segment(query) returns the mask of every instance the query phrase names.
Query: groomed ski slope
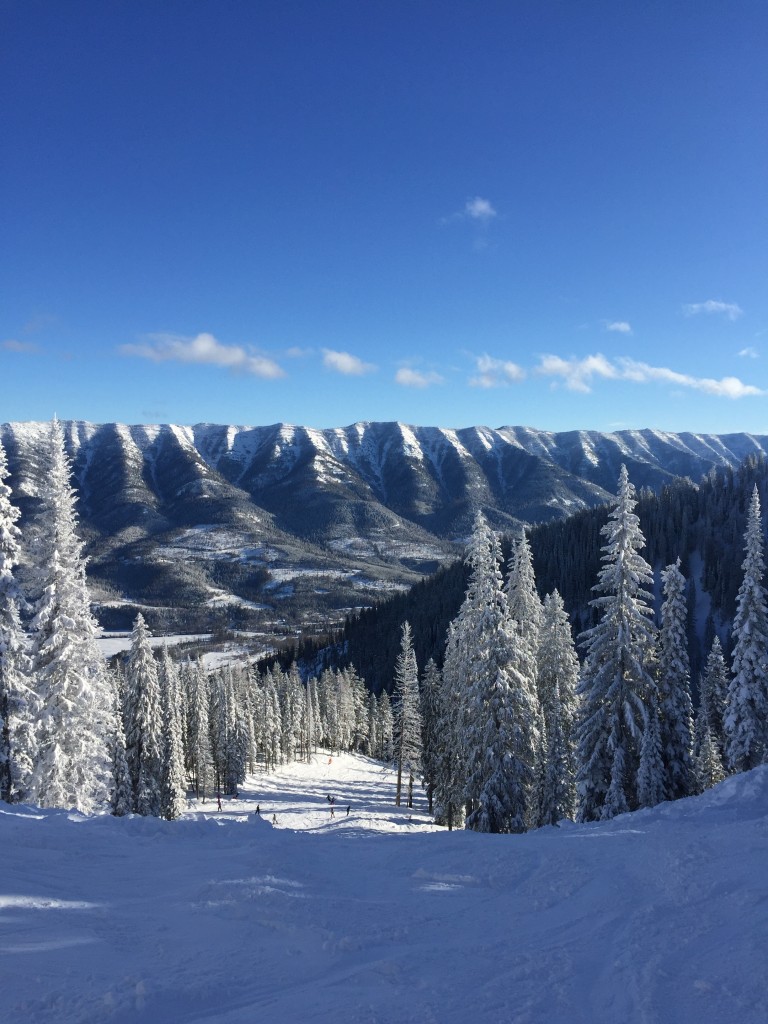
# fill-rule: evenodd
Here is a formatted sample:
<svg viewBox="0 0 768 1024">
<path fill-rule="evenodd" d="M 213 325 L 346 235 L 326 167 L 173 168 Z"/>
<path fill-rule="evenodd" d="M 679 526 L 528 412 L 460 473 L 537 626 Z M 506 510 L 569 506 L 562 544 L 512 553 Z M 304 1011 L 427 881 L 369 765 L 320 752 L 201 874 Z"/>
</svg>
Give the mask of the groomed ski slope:
<svg viewBox="0 0 768 1024">
<path fill-rule="evenodd" d="M 185 820 L 85 818 L 73 813 L 0 805 L 0 957 L 2 982 L 0 1019 L 9 1022 L 206 1024 L 406 1024 L 764 1024 L 768 1019 L 768 766 L 728 780 L 705 795 L 591 825 L 565 824 L 520 836 L 489 836 L 433 829 L 420 794 L 416 811 L 394 807 L 394 773 L 360 756 L 317 754 L 312 765 L 293 764 L 272 775 L 250 777 L 239 801 L 193 807 Z M 334 819 L 326 798 L 336 796 Z"/>
</svg>

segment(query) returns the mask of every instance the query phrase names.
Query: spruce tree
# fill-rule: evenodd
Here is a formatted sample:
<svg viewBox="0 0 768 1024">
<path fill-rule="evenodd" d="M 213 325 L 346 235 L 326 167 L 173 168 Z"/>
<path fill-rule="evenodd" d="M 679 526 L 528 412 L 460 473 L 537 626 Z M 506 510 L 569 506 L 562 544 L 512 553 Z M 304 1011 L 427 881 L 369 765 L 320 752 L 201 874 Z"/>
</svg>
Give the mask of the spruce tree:
<svg viewBox="0 0 768 1024">
<path fill-rule="evenodd" d="M 435 758 L 434 814 L 436 823 L 447 826 L 449 830 L 463 826 L 465 817 L 464 795 L 466 780 L 466 763 L 463 743 L 466 730 L 466 701 L 464 667 L 465 661 L 466 636 L 460 626 L 459 617 L 448 624 L 445 659 L 442 674 Z"/>
<path fill-rule="evenodd" d="M 649 709 L 656 708 L 656 685 L 649 668 L 653 661 L 655 634 L 650 603 L 653 578 L 650 566 L 640 554 L 645 542 L 636 513 L 635 491 L 622 464 L 616 501 L 601 532 L 605 540 L 602 550 L 603 566 L 594 589 L 600 595 L 590 603 L 600 614 L 598 624 L 583 634 L 586 657 L 580 689 L 583 698 L 578 727 L 578 768 L 577 783 L 579 820 L 605 819 L 639 806 L 637 782 L 641 750 Z"/>
<path fill-rule="evenodd" d="M 163 731 L 161 789 L 161 815 L 168 820 L 180 818 L 186 806 L 186 784 L 184 768 L 184 757 L 182 733 L 182 690 L 178 671 L 169 654 L 165 646 L 161 665 L 160 678 L 163 714 Z"/>
<path fill-rule="evenodd" d="M 113 699 L 112 734 L 110 742 L 110 756 L 112 772 L 112 783 L 110 799 L 110 808 L 113 815 L 118 816 L 124 816 L 130 814 L 133 809 L 133 790 L 130 773 L 126 756 L 126 747 L 122 711 L 122 695 L 116 678 L 113 684 Z"/>
<path fill-rule="evenodd" d="M 717 743 L 706 719 L 702 719 L 703 723 L 702 733 L 695 762 L 697 775 L 698 789 L 701 793 L 714 786 L 724 779 L 725 773 Z"/>
<path fill-rule="evenodd" d="M 646 707 L 646 723 L 642 738 L 637 780 L 637 801 L 640 807 L 652 807 L 663 801 L 667 796 L 666 783 L 669 774 L 665 771 L 664 750 L 661 732 L 660 712 L 654 701 Z M 687 784 L 690 788 L 691 781 L 689 776 Z"/>
<path fill-rule="evenodd" d="M 750 504 L 744 541 L 746 554 L 742 564 L 743 578 L 737 598 L 737 609 L 733 627 L 734 638 L 732 675 L 729 686 L 724 726 L 726 737 L 726 754 L 729 767 L 737 772 L 761 765 L 768 755 L 768 618 L 765 589 L 762 583 L 765 571 L 763 552 L 763 534 L 759 495 L 755 484 Z"/>
<path fill-rule="evenodd" d="M 728 698 L 729 675 L 719 638 L 716 634 L 712 641 L 711 647 L 700 683 L 700 703 L 697 718 L 697 726 L 701 720 L 700 738 L 697 734 L 697 752 L 700 747 L 699 739 L 703 738 L 704 724 L 707 726 L 722 758 L 725 747 L 725 738 L 724 723 Z"/>
<path fill-rule="evenodd" d="M 394 748 L 397 771 L 396 797 L 395 802 L 398 807 L 401 803 L 402 779 L 404 769 L 408 773 L 409 783 L 408 806 L 412 807 L 412 790 L 414 773 L 420 763 L 421 747 L 421 721 L 419 707 L 418 670 L 413 645 L 410 624 L 406 621 L 402 627 L 400 652 L 396 661 L 394 692 Z"/>
<path fill-rule="evenodd" d="M 577 694 L 580 668 L 569 620 L 559 593 L 555 591 L 544 598 L 539 636 L 538 681 L 546 746 L 543 750 L 544 770 L 542 774 L 542 786 L 538 795 L 539 824 L 555 824 L 562 818 L 574 818 L 576 811 L 576 756 L 575 745 L 576 723 L 579 700 Z"/>
<path fill-rule="evenodd" d="M 126 754 L 131 775 L 134 798 L 134 810 L 141 815 L 161 816 L 162 810 L 163 739 L 163 714 L 158 669 L 150 643 L 151 635 L 142 616 L 139 612 L 134 622 L 129 652 L 125 667 L 125 686 L 124 711 L 126 742 Z"/>
<path fill-rule="evenodd" d="M 391 763 L 394 755 L 394 715 L 392 709 L 391 700 L 387 691 L 382 691 L 378 703 L 381 758 L 385 763 Z"/>
<path fill-rule="evenodd" d="M 427 797 L 429 813 L 433 814 L 434 793 L 437 767 L 437 752 L 439 744 L 438 732 L 439 728 L 441 684 L 441 676 L 434 659 L 430 658 L 424 671 L 420 693 L 420 707 L 422 727 L 422 745 L 421 766 L 423 783 Z"/>
<path fill-rule="evenodd" d="M 685 582 L 678 557 L 676 563 L 666 566 L 661 575 L 665 600 L 661 608 L 661 627 L 659 637 L 660 652 L 658 670 L 661 751 L 664 768 L 664 793 L 669 800 L 691 795 L 694 789 L 693 760 L 693 713 L 690 689 L 690 669 L 687 648 L 687 607 L 684 594 Z"/>
<path fill-rule="evenodd" d="M 524 642 L 522 626 L 510 617 L 500 571 L 501 555 L 497 537 L 479 520 L 470 548 L 475 600 L 477 604 L 476 633 L 469 640 L 470 656 L 467 668 L 467 725 L 463 744 L 467 761 L 466 799 L 470 808 L 465 827 L 484 832 L 523 832 L 529 822 L 539 735 L 537 716 L 538 707 L 530 671 L 533 661 L 532 652 Z"/>
<path fill-rule="evenodd" d="M 189 667 L 188 686 L 188 751 L 189 773 L 197 799 L 205 799 L 212 789 L 212 763 L 209 728 L 209 710 L 208 679 L 202 661 L 198 661 Z"/>
<path fill-rule="evenodd" d="M 52 421 L 45 454 L 45 475 L 41 490 L 40 538 L 38 558 L 42 573 L 42 590 L 33 620 L 32 671 L 39 704 L 36 759 L 26 798 L 45 807 L 74 807 L 88 814 L 107 805 L 111 783 L 109 742 L 113 732 L 111 688 L 102 656 L 96 643 L 97 624 L 91 613 L 81 542 L 77 534 L 76 494 L 71 485 L 71 464 L 65 451 L 63 430 L 58 420 Z"/>
<path fill-rule="evenodd" d="M 531 676 L 533 688 L 537 685 L 536 678 L 541 629 L 543 624 L 543 606 L 537 591 L 531 549 L 525 528 L 522 528 L 513 545 L 505 591 L 509 616 L 514 623 L 528 651 L 531 662 L 525 669 Z"/>
<path fill-rule="evenodd" d="M 14 571 L 19 562 L 21 533 L 17 525 L 20 513 L 11 501 L 11 490 L 6 481 L 9 475 L 4 447 L 0 442 L 0 799 L 9 802 L 25 792 L 35 758 L 34 729 L 35 704 L 34 695 L 29 686 L 29 666 L 19 614 L 21 595 Z"/>
</svg>

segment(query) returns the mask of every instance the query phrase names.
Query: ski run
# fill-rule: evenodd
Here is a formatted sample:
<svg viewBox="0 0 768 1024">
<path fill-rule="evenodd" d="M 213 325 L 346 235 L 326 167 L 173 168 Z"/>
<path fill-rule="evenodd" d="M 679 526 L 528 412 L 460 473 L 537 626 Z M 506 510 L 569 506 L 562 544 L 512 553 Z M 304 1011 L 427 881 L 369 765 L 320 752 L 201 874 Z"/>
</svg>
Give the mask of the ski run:
<svg viewBox="0 0 768 1024">
<path fill-rule="evenodd" d="M 764 1024 L 768 1012 L 768 766 L 733 776 L 706 793 L 595 823 L 564 823 L 517 836 L 433 829 L 422 790 L 415 791 L 415 808 L 394 807 L 395 771 L 360 755 L 315 753 L 310 764 L 298 762 L 247 778 L 237 800 L 191 803 L 180 820 L 94 815 L 0 804 L 0 839 L 6 880 L 0 891 L 0 951 L 3 967 L 3 1020 L 19 1024 L 238 1024 L 327 1022 L 331 1024 L 618 1024 Z"/>
</svg>

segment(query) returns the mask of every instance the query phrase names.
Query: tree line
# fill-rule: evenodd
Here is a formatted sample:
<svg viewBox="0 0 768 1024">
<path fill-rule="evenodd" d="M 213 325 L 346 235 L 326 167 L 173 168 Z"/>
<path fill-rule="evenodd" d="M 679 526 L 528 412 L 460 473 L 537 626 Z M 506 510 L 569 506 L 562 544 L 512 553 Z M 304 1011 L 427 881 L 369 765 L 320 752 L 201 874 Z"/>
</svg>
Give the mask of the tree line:
<svg viewBox="0 0 768 1024">
<path fill-rule="evenodd" d="M 505 582 L 500 541 L 478 513 L 466 558 L 469 578 L 463 602 L 448 628 L 442 672 L 431 661 L 422 679 L 422 773 L 437 822 L 488 832 L 516 832 L 570 818 L 582 821 L 609 819 L 620 813 L 701 792 L 732 772 L 746 770 L 768 761 L 768 617 L 764 579 L 763 530 L 758 489 L 754 486 L 747 513 L 742 574 L 732 627 L 733 653 L 730 671 L 717 636 L 713 639 L 701 680 L 699 705 L 694 716 L 687 642 L 686 582 L 679 557 L 660 572 L 663 601 L 657 626 L 652 605 L 653 571 L 641 553 L 646 545 L 636 511 L 637 495 L 622 466 L 617 495 L 602 528 L 601 563 L 591 604 L 596 620 L 580 637 L 585 656 L 581 667 L 562 598 L 556 590 L 541 600 L 536 589 L 530 545 L 524 530 L 514 542 Z"/>
</svg>

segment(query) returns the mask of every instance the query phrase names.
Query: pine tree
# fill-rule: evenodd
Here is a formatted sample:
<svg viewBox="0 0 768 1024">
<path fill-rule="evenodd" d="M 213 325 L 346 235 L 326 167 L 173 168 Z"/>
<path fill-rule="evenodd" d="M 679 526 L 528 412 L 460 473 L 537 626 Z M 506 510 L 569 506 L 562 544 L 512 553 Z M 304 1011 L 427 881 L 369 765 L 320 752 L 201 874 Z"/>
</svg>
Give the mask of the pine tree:
<svg viewBox="0 0 768 1024">
<path fill-rule="evenodd" d="M 698 788 L 700 793 L 724 780 L 725 774 L 719 749 L 707 721 L 703 718 L 703 730 L 696 759 L 696 765 Z"/>
<path fill-rule="evenodd" d="M 555 824 L 563 818 L 574 818 L 576 811 L 576 789 L 575 778 L 576 764 L 575 741 L 578 700 L 577 692 L 580 668 L 568 617 L 559 593 L 555 591 L 544 599 L 539 637 L 538 679 L 543 721 L 543 733 L 546 737 L 543 778 L 539 794 L 538 824 Z"/>
<path fill-rule="evenodd" d="M 465 681 L 463 670 L 465 659 L 466 636 L 459 626 L 459 616 L 448 627 L 440 697 L 435 766 L 434 816 L 437 823 L 447 825 L 449 830 L 463 826 L 465 817 L 464 796 L 466 780 L 466 764 L 463 743 L 466 727 L 465 708 L 466 704 Z"/>
<path fill-rule="evenodd" d="M 14 572 L 20 557 L 20 531 L 17 524 L 20 513 L 11 501 L 11 489 L 5 482 L 9 475 L 4 447 L 0 444 L 0 799 L 8 803 L 26 790 L 35 757 L 33 718 L 35 713 L 34 696 L 29 686 L 29 667 L 19 615 L 20 591 Z"/>
<path fill-rule="evenodd" d="M 126 754 L 132 781 L 134 810 L 141 815 L 160 816 L 162 812 L 163 738 L 163 714 L 158 669 L 150 643 L 151 635 L 142 616 L 139 612 L 134 622 L 129 652 L 125 667 L 124 715 L 126 739 Z"/>
<path fill-rule="evenodd" d="M 130 814 L 133 809 L 133 789 L 126 754 L 126 747 L 121 706 L 122 702 L 122 695 L 116 678 L 113 684 L 113 729 L 110 744 L 110 757 L 112 769 L 112 782 L 110 802 L 110 808 L 113 815 L 118 816 L 124 816 Z"/>
<path fill-rule="evenodd" d="M 202 661 L 190 666 L 188 681 L 188 751 L 189 773 L 197 799 L 205 799 L 212 787 L 212 765 L 209 730 L 209 714 L 208 681 Z"/>
<path fill-rule="evenodd" d="M 531 548 L 524 526 L 512 547 L 507 583 L 504 588 L 508 607 L 509 629 L 517 635 L 515 646 L 517 669 L 521 674 L 535 707 L 535 729 L 540 747 L 535 752 L 536 761 L 543 766 L 546 760 L 546 738 L 538 673 L 543 617 L 543 605 L 537 592 Z M 535 794 L 531 794 L 529 825 L 534 826 L 537 822 Z M 543 771 L 539 775 L 539 781 L 543 780 Z"/>
<path fill-rule="evenodd" d="M 422 728 L 422 747 L 421 764 L 423 784 L 427 795 L 429 813 L 433 814 L 434 793 L 437 767 L 437 752 L 439 744 L 438 734 L 440 711 L 439 705 L 441 690 L 441 675 L 433 659 L 430 658 L 424 671 L 420 693 L 420 709 Z"/>
<path fill-rule="evenodd" d="M 693 713 L 690 689 L 690 669 L 687 648 L 687 608 L 684 595 L 685 583 L 678 558 L 675 564 L 667 566 L 662 573 L 664 600 L 661 609 L 661 626 L 659 638 L 660 653 L 658 669 L 661 750 L 664 769 L 663 791 L 669 800 L 691 795 L 694 789 L 693 760 Z"/>
<path fill-rule="evenodd" d="M 476 603 L 476 631 L 469 641 L 470 655 L 467 667 L 467 725 L 463 744 L 467 761 L 466 798 L 471 809 L 465 827 L 486 832 L 523 832 L 529 819 L 539 736 L 533 679 L 527 673 L 533 660 L 531 651 L 522 640 L 522 630 L 509 614 L 500 571 L 501 555 L 497 538 L 479 518 L 470 547 L 473 597 Z"/>
<path fill-rule="evenodd" d="M 646 707 L 646 723 L 642 738 L 637 781 L 637 802 L 642 807 L 652 807 L 663 801 L 667 795 L 665 780 L 669 776 L 665 770 L 664 751 L 661 733 L 660 712 L 654 703 Z M 689 777 L 688 786 L 692 785 Z"/>
<path fill-rule="evenodd" d="M 71 485 L 71 466 L 64 447 L 64 433 L 59 421 L 52 421 L 46 453 L 46 471 L 41 493 L 41 548 L 37 555 L 42 569 L 42 591 L 33 621 L 32 670 L 39 704 L 37 757 L 26 797 L 42 806 L 73 807 L 88 814 L 107 805 L 111 780 L 109 741 L 113 731 L 111 685 L 96 641 L 97 625 L 91 613 L 81 542 L 78 537 L 75 492 Z"/>
<path fill-rule="evenodd" d="M 635 511 L 635 491 L 623 465 L 620 472 L 617 499 L 601 532 L 606 541 L 602 549 L 603 564 L 595 590 L 601 595 L 590 602 L 601 614 L 597 625 L 583 634 L 586 656 L 580 689 L 583 698 L 578 727 L 578 820 L 605 819 L 639 806 L 637 783 L 641 749 L 649 709 L 656 706 L 656 686 L 648 666 L 652 664 L 655 635 L 648 589 L 653 580 L 650 566 L 639 553 L 645 543 Z"/>
<path fill-rule="evenodd" d="M 542 777 L 539 788 L 538 825 L 555 825 L 563 819 L 573 819 L 576 811 L 576 794 L 573 750 L 565 735 L 562 716 L 556 714 L 551 717 L 550 729 L 543 727 L 544 737 L 541 748 L 544 752 Z M 557 686 L 557 697 L 559 697 L 559 686 Z"/>
<path fill-rule="evenodd" d="M 518 537 L 514 543 L 509 561 L 509 572 L 505 590 L 509 614 L 528 650 L 531 661 L 530 667 L 526 666 L 526 670 L 531 676 L 534 689 L 537 685 L 537 666 L 544 611 L 537 591 L 531 549 L 525 528 L 522 528 Z"/>
<path fill-rule="evenodd" d="M 184 756 L 182 736 L 182 690 L 178 671 L 169 654 L 167 647 L 164 647 L 160 676 L 163 716 L 163 739 L 161 783 L 161 815 L 168 820 L 174 820 L 180 818 L 186 806 L 186 783 L 184 769 Z"/>
<path fill-rule="evenodd" d="M 381 758 L 385 763 L 391 763 L 394 755 L 394 717 L 389 694 L 384 690 L 379 697 L 379 726 Z"/>
<path fill-rule="evenodd" d="M 736 771 L 746 770 L 761 764 L 768 755 L 768 613 L 766 609 L 766 596 L 762 581 L 765 572 L 762 524 L 759 495 L 755 484 L 751 500 L 745 537 L 745 558 L 742 565 L 743 579 L 737 598 L 737 610 L 733 626 L 733 671 L 728 691 L 727 708 L 724 722 L 727 760 L 730 768 Z"/>
<path fill-rule="evenodd" d="M 418 767 L 421 753 L 421 724 L 419 708 L 418 673 L 416 658 L 414 654 L 410 624 L 406 621 L 402 628 L 400 653 L 396 663 L 394 695 L 394 744 L 397 769 L 396 806 L 401 805 L 402 776 L 404 768 L 409 773 L 409 787 L 408 806 L 412 807 L 412 791 L 414 771 Z"/>
<path fill-rule="evenodd" d="M 696 738 L 697 742 L 696 751 L 700 749 L 700 741 L 703 737 L 704 725 L 706 724 L 719 751 L 721 760 L 725 747 L 724 721 L 727 707 L 729 678 L 728 671 L 719 638 L 715 635 L 712 641 L 711 647 L 700 683 L 700 703 L 697 718 L 697 726 L 702 723 Z"/>
</svg>

